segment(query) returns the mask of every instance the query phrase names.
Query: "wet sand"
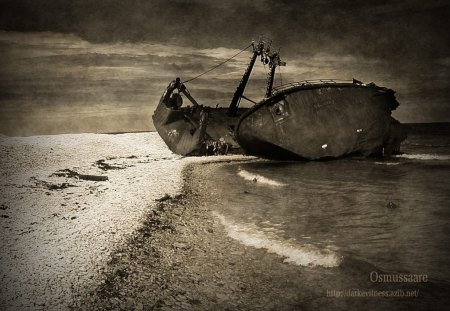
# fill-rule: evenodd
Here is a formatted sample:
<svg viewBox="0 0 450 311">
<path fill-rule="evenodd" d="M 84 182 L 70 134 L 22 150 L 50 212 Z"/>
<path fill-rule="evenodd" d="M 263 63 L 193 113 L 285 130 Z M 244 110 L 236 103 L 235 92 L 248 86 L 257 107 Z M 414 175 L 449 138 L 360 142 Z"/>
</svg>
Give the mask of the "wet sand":
<svg viewBox="0 0 450 311">
<path fill-rule="evenodd" d="M 375 268 L 363 262 L 345 260 L 336 268 L 300 266 L 284 262 L 282 258 L 263 249 L 257 249 L 245 246 L 230 238 L 218 218 L 214 216 L 208 203 L 219 199 L 226 204 L 226 196 L 213 190 L 207 178 L 219 164 L 191 164 L 183 170 L 185 183 L 182 194 L 174 197 L 164 197 L 125 246 L 112 254 L 100 284 L 96 289 L 78 300 L 73 307 L 80 310 L 84 309 L 107 310 L 115 309 L 130 310 L 333 310 L 384 310 L 388 309 L 405 310 L 418 310 L 432 306 L 433 297 L 425 293 L 421 300 L 413 298 L 343 298 L 327 297 L 327 290 L 336 290 L 352 288 L 381 290 L 398 289 L 408 289 L 408 284 L 374 284 L 369 281 L 367 272 Z M 440 289 L 433 288 L 434 293 Z"/>
<path fill-rule="evenodd" d="M 172 198 L 164 198 L 125 247 L 113 254 L 108 264 L 104 279 L 92 296 L 78 302 L 76 306 L 82 309 L 135 309 L 140 310 L 159 309 L 166 310 L 189 309 L 201 310 L 222 309 L 269 309 L 279 306 L 279 302 L 273 300 L 274 296 L 283 297 L 285 307 L 300 306 L 299 301 L 306 296 L 304 292 L 290 293 L 290 297 L 286 295 L 286 289 L 295 285 L 296 281 L 287 279 L 284 276 L 292 272 L 292 267 L 281 263 L 281 259 L 273 255 L 267 255 L 264 250 L 255 250 L 244 246 L 227 237 L 219 221 L 212 214 L 207 204 L 209 200 L 223 199 L 215 193 L 203 193 L 208 187 L 208 181 L 203 179 L 206 170 L 211 169 L 210 164 L 199 167 L 188 166 L 184 171 L 186 183 L 182 194 Z M 281 273 L 273 274 L 274 265 L 282 269 Z"/>
</svg>

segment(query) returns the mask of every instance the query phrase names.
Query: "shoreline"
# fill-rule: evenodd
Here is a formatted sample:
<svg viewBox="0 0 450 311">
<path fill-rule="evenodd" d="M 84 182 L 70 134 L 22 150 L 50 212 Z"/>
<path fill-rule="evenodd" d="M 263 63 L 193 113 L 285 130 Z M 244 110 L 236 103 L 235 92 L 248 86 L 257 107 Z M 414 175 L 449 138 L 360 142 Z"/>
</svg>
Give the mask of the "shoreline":
<svg viewBox="0 0 450 311">
<path fill-rule="evenodd" d="M 83 297 L 71 307 L 76 310 L 88 309 L 103 310 L 119 309 L 130 310 L 172 310 L 183 309 L 187 310 L 236 309 L 271 309 L 279 306 L 279 302 L 273 297 L 282 297 L 286 292 L 286 285 L 294 286 L 298 283 L 285 280 L 285 275 L 301 268 L 283 263 L 283 259 L 262 249 L 254 249 L 241 244 L 227 236 L 223 226 L 207 205 L 201 192 L 207 189 L 207 183 L 204 179 L 205 173 L 219 163 L 206 161 L 188 164 L 183 171 L 184 184 L 182 193 L 172 197 L 166 196 L 160 199 L 156 207 L 145 219 L 142 226 L 124 246 L 111 255 L 102 280 L 96 290 Z M 283 306 L 295 309 L 300 308 L 298 293 L 283 301 Z M 275 265 L 282 267 L 281 272 L 276 275 L 266 273 Z M 264 291 L 257 284 L 267 284 Z M 207 193 L 210 198 L 215 199 L 215 194 Z M 275 281 L 282 286 L 270 286 Z"/>
<path fill-rule="evenodd" d="M 345 260 L 336 268 L 301 266 L 285 262 L 284 258 L 265 249 L 246 246 L 231 238 L 223 224 L 208 204 L 210 202 L 227 202 L 226 192 L 215 191 L 208 178 L 220 165 L 234 165 L 240 162 L 266 161 L 246 156 L 226 156 L 182 158 L 170 153 L 156 133 L 115 135 L 79 134 L 44 137 L 2 139 L 0 145 L 5 160 L 1 168 L 6 179 L 2 181 L 2 214 L 9 217 L 0 219 L 3 253 L 0 257 L 0 274 L 2 281 L 0 301 L 5 309 L 43 309 L 47 310 L 70 309 L 80 310 L 89 309 L 103 310 L 116 309 L 155 310 L 265 309 L 291 309 L 312 310 L 333 308 L 339 310 L 356 309 L 383 310 L 395 307 L 412 308 L 429 307 L 436 301 L 425 295 L 425 300 L 416 306 L 413 301 L 395 301 L 387 299 L 363 299 L 326 297 L 327 291 L 352 288 L 391 288 L 382 284 L 370 284 L 367 271 L 375 268 L 357 260 Z M 101 176 L 100 180 L 83 180 L 80 176 L 91 178 Z M 431 295 L 440 288 L 425 288 Z M 16 279 L 11 277 L 10 271 L 17 271 Z M 72 149 L 79 147 L 78 153 L 73 154 Z M 348 274 L 352 275 L 353 281 L 349 281 Z"/>
<path fill-rule="evenodd" d="M 95 290 L 80 298 L 71 308 L 78 310 L 88 309 L 103 310 L 119 309 L 124 310 L 209 310 L 213 309 L 230 310 L 320 310 L 324 309 L 343 310 L 356 310 L 364 308 L 370 310 L 384 310 L 394 307 L 418 309 L 431 305 L 432 299 L 426 295 L 420 302 L 409 299 L 379 298 L 368 299 L 327 297 L 327 291 L 349 288 L 361 288 L 380 290 L 408 288 L 408 284 L 372 284 L 364 271 L 376 268 L 357 260 L 346 260 L 336 268 L 302 266 L 286 263 L 283 258 L 266 250 L 246 246 L 228 236 L 224 227 L 208 205 L 208 200 L 223 199 L 218 193 L 210 193 L 206 177 L 219 165 L 227 165 L 227 163 L 190 163 L 183 170 L 183 193 L 172 197 L 161 198 L 155 210 L 149 213 L 142 226 L 124 246 L 111 255 L 101 282 Z M 348 280 L 347 273 L 353 274 L 353 280 Z"/>
<path fill-rule="evenodd" d="M 336 268 L 302 266 L 286 263 L 283 258 L 266 250 L 246 246 L 228 236 L 226 230 L 208 205 L 208 200 L 222 199 L 217 193 L 211 193 L 206 177 L 213 172 L 218 163 L 192 163 L 183 170 L 185 184 L 182 193 L 174 197 L 163 197 L 158 203 L 156 209 L 149 213 L 142 226 L 124 247 L 112 254 L 102 279 L 95 290 L 82 297 L 71 307 L 75 310 L 91 309 L 96 310 L 216 310 L 353 310 L 363 309 L 372 310 L 384 310 L 394 307 L 398 308 L 419 309 L 431 305 L 432 297 L 425 296 L 423 301 L 390 298 L 368 299 L 327 297 L 327 292 L 337 289 L 354 288 L 385 290 L 401 288 L 407 289 L 409 284 L 372 284 L 364 271 L 376 268 L 357 260 L 346 260 Z M 353 280 L 348 277 L 350 270 Z"/>
</svg>

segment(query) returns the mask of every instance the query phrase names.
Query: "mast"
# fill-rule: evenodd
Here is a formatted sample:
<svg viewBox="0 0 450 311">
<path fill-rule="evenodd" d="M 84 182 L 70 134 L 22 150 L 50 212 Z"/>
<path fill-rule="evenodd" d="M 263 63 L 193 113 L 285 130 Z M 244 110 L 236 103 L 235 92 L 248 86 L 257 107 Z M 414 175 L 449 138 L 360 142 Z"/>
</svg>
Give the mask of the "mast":
<svg viewBox="0 0 450 311">
<path fill-rule="evenodd" d="M 265 42 L 261 38 L 256 46 L 253 41 L 252 43 L 253 49 L 253 54 L 241 80 L 235 92 L 231 102 L 228 109 L 228 116 L 236 116 L 237 110 L 239 106 L 240 101 L 243 96 L 245 89 L 249 79 L 256 60 L 258 56 L 261 56 L 261 61 L 265 64 L 269 64 L 270 71 L 268 75 L 267 81 L 266 94 L 266 98 L 272 96 L 272 91 L 275 74 L 276 66 L 284 66 L 287 64 L 281 61 L 279 55 L 279 51 L 275 52 L 271 52 L 271 42 L 266 46 Z"/>
<path fill-rule="evenodd" d="M 250 62 L 235 92 L 231 102 L 228 109 L 228 116 L 235 116 L 242 96 L 244 92 L 256 60 L 257 56 L 261 55 L 264 47 L 264 43 L 261 39 L 256 47 L 254 43 L 252 43 L 253 49 L 253 54 L 250 60 Z"/>
<path fill-rule="evenodd" d="M 269 61 L 270 59 L 269 65 L 270 71 L 268 75 L 267 82 L 266 94 L 265 97 L 267 98 L 271 96 L 272 96 L 273 82 L 274 82 L 275 72 L 277 66 L 285 66 L 287 62 L 282 62 L 279 56 L 279 51 L 268 55 Z"/>
<path fill-rule="evenodd" d="M 270 71 L 267 80 L 267 84 L 266 93 L 265 97 L 267 98 L 271 96 L 272 95 L 272 91 L 274 79 L 276 66 L 274 65 L 272 65 L 272 61 L 269 65 Z"/>
</svg>

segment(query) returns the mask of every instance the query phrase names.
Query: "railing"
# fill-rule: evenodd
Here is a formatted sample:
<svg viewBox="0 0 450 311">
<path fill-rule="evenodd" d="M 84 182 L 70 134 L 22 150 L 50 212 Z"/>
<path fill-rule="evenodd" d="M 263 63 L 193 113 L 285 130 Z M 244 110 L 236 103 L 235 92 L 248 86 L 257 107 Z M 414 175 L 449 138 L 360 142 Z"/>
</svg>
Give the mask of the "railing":
<svg viewBox="0 0 450 311">
<path fill-rule="evenodd" d="M 278 93 L 284 90 L 288 89 L 292 87 L 301 86 L 313 85 L 322 84 L 329 84 L 350 83 L 357 83 L 353 80 L 333 79 L 316 79 L 314 80 L 306 80 L 284 84 L 273 88 L 273 94 Z"/>
</svg>

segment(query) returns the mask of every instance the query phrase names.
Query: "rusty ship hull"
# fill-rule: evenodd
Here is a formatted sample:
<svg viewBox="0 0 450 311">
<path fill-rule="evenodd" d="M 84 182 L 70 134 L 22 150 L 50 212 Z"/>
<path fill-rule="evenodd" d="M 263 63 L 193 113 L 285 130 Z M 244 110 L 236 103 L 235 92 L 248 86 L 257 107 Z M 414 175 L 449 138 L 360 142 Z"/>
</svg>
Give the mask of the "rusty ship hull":
<svg viewBox="0 0 450 311">
<path fill-rule="evenodd" d="M 171 151 L 184 156 L 195 156 L 230 153 L 243 153 L 271 159 L 304 159 L 311 160 L 342 157 L 347 155 L 356 154 L 367 156 L 389 154 L 399 151 L 400 143 L 407 137 L 398 121 L 391 117 L 391 112 L 399 105 L 392 90 L 372 84 L 367 85 L 349 82 L 333 82 L 309 83 L 308 82 L 293 84 L 275 90 L 274 95 L 251 108 L 239 108 L 234 116 L 230 116 L 227 109 L 198 106 L 175 109 L 168 106 L 162 96 L 153 116 L 154 126 Z"/>
<path fill-rule="evenodd" d="M 268 158 L 290 159 L 301 158 L 310 160 L 341 157 L 349 154 L 376 155 L 389 154 L 399 151 L 400 143 L 407 137 L 398 121 L 391 117 L 391 113 L 398 105 L 392 90 L 374 85 L 368 85 L 353 83 L 337 83 L 333 81 L 328 83 L 297 83 L 278 91 L 271 97 L 256 105 L 241 116 L 235 130 L 235 136 L 238 143 L 248 153 Z"/>
</svg>

